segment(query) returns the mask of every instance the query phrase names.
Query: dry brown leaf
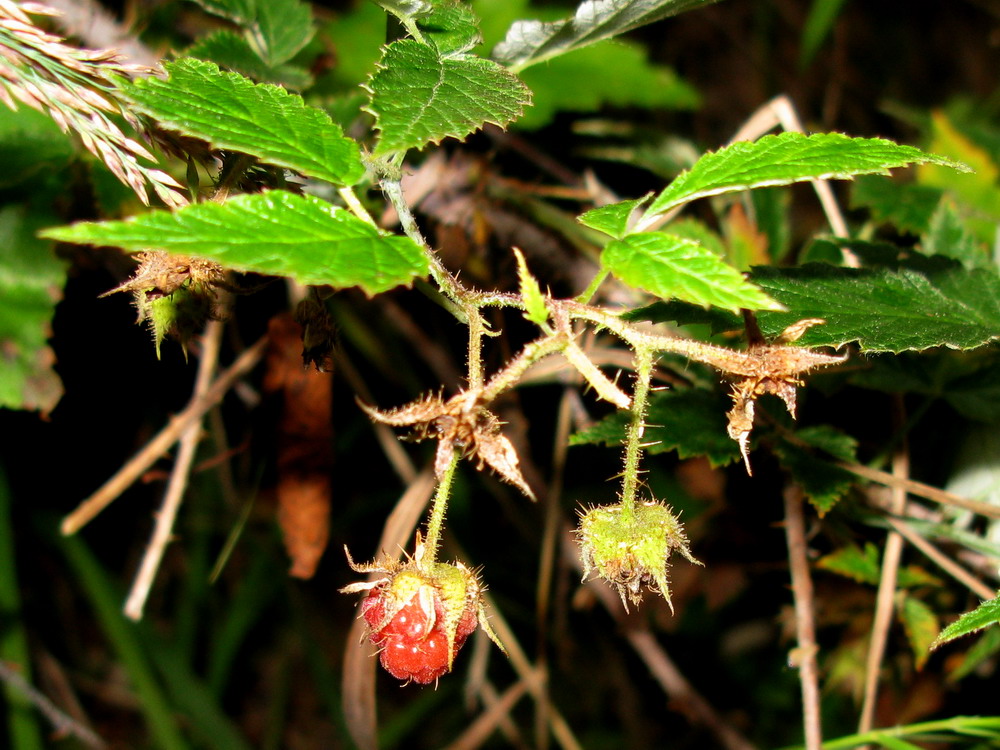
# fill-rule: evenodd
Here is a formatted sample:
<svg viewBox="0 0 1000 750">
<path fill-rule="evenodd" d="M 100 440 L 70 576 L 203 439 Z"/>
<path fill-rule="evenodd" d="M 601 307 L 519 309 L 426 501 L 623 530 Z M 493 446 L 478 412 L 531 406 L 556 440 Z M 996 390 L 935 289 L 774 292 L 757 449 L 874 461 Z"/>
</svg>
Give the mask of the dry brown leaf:
<svg viewBox="0 0 1000 750">
<path fill-rule="evenodd" d="M 288 313 L 272 319 L 269 326 L 271 345 L 268 353 L 264 390 L 283 395 L 283 408 L 277 431 L 278 503 L 278 518 L 287 551 L 292 562 L 290 575 L 300 578 L 311 578 L 327 545 L 332 490 L 331 473 L 333 459 L 332 396 L 329 378 L 301 365 L 302 329 Z"/>
</svg>

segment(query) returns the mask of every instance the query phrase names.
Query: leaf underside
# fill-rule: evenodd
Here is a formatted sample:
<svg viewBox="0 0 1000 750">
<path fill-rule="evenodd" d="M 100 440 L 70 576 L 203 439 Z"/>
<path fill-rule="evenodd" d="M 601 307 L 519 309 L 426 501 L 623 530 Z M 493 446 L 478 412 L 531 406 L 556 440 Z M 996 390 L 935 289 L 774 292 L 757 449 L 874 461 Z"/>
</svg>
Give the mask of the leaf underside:
<svg viewBox="0 0 1000 750">
<path fill-rule="evenodd" d="M 516 68 L 522 68 L 591 44 L 614 37 L 641 26 L 709 4 L 716 0 L 587 0 L 580 4 L 572 18 L 553 22 L 527 20 L 515 22 L 508 31 L 504 40 L 494 47 L 490 57 L 505 65 Z"/>
</svg>

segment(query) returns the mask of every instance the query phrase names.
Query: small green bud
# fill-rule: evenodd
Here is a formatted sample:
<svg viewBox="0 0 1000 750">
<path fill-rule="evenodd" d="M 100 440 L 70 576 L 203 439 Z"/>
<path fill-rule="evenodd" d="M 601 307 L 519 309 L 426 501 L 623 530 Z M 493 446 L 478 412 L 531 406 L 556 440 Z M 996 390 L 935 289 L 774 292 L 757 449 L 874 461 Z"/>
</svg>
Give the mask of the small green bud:
<svg viewBox="0 0 1000 750">
<path fill-rule="evenodd" d="M 640 604 L 643 586 L 662 595 L 672 610 L 667 574 L 670 556 L 675 549 L 693 564 L 702 564 L 692 556 L 681 522 L 666 505 L 651 500 L 640 504 L 628 512 L 621 504 L 592 508 L 581 513 L 581 518 L 577 533 L 581 550 L 585 581 L 593 571 L 616 587 L 626 609 L 629 601 L 634 604 Z"/>
</svg>

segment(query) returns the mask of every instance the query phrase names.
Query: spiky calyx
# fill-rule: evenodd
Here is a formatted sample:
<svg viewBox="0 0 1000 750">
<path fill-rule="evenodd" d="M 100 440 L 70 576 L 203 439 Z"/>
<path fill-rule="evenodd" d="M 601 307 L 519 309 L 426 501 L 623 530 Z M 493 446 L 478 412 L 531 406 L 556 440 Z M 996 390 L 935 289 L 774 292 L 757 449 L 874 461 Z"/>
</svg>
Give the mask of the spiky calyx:
<svg viewBox="0 0 1000 750">
<path fill-rule="evenodd" d="M 592 508 L 582 512 L 577 532 L 584 569 L 584 581 L 593 572 L 615 586 L 627 611 L 629 603 L 640 604 L 643 586 L 661 594 L 672 608 L 667 573 L 671 554 L 676 550 L 692 563 L 701 564 L 691 553 L 685 533 L 679 520 L 666 505 L 652 500 L 634 506 L 631 513 L 624 513 L 622 504 Z"/>
</svg>

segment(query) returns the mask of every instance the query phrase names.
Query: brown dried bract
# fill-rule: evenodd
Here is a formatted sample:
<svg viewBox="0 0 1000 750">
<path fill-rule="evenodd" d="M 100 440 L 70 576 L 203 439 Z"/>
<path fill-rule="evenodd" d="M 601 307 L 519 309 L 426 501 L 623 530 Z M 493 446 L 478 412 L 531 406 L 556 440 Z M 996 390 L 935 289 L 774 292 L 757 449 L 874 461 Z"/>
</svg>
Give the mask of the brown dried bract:
<svg viewBox="0 0 1000 750">
<path fill-rule="evenodd" d="M 226 288 L 224 271 L 220 265 L 212 261 L 188 256 L 174 255 L 161 251 L 147 251 L 134 254 L 140 263 L 134 275 L 125 282 L 101 295 L 105 297 L 118 292 L 131 292 L 136 295 L 142 295 L 146 301 L 169 295 L 186 284 L 210 289 L 219 288 Z"/>
<path fill-rule="evenodd" d="M 487 464 L 506 481 L 518 487 L 525 495 L 534 500 L 535 496 L 521 474 L 517 454 L 511 442 L 500 431 L 501 421 L 482 404 L 479 390 L 461 391 L 446 402 L 440 395 L 432 395 L 391 411 L 382 411 L 360 404 L 373 420 L 397 427 L 411 427 L 415 439 L 435 438 L 439 441 L 435 464 L 435 473 L 441 477 L 451 460 L 452 452 L 456 449 L 462 451 L 465 456 L 478 459 L 478 469 Z"/>
<path fill-rule="evenodd" d="M 738 442 L 748 473 L 752 473 L 749 461 L 749 440 L 753 425 L 756 397 L 765 394 L 773 394 L 782 399 L 793 418 L 796 414 L 796 388 L 802 384 L 801 375 L 815 369 L 843 363 L 849 355 L 835 356 L 820 353 L 804 348 L 788 346 L 783 343 L 752 345 L 746 352 L 735 354 L 724 370 L 732 376 L 733 388 L 732 393 L 733 407 L 728 414 L 728 435 Z M 778 338 L 779 343 L 797 340 L 809 327 L 825 322 L 817 319 L 807 319 L 788 327 Z"/>
</svg>

